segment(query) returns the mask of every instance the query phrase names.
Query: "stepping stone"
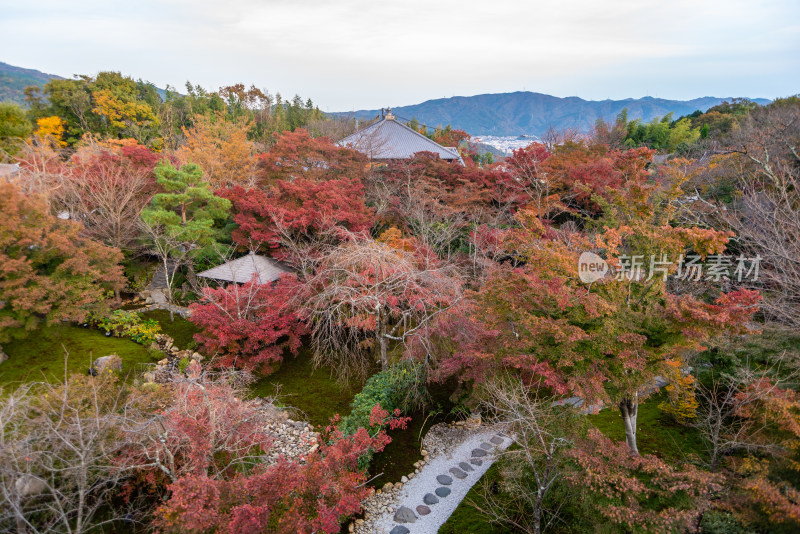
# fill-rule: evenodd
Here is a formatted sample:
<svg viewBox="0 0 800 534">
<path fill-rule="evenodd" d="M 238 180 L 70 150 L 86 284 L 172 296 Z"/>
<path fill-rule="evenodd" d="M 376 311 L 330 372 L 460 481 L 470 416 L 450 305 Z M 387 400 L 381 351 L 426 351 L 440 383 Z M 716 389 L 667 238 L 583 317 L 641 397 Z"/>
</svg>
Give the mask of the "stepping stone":
<svg viewBox="0 0 800 534">
<path fill-rule="evenodd" d="M 419 515 L 423 516 L 427 515 L 431 513 L 431 509 L 428 506 L 424 505 L 418 505 L 416 508 L 417 513 L 419 513 Z"/>
<path fill-rule="evenodd" d="M 474 465 L 481 466 L 482 464 L 482 460 L 476 458 L 472 458 L 470 461 L 470 463 Z"/>
<path fill-rule="evenodd" d="M 451 477 L 447 475 L 438 475 L 436 478 L 439 483 L 443 485 L 451 485 L 453 481 L 452 477 Z"/>
<path fill-rule="evenodd" d="M 480 445 L 481 448 L 487 450 L 487 451 L 492 449 L 493 447 L 491 444 L 484 442 Z"/>
<path fill-rule="evenodd" d="M 435 490 L 435 494 L 439 497 L 443 498 L 448 496 L 451 492 L 452 491 L 448 488 L 444 487 L 440 487 Z"/>
<path fill-rule="evenodd" d="M 474 469 L 469 463 L 465 462 L 460 462 L 458 465 L 462 470 L 466 472 L 470 472 L 474 471 Z"/>
<path fill-rule="evenodd" d="M 449 469 L 449 472 L 454 476 L 459 479 L 463 479 L 467 477 L 467 474 L 459 468 L 454 467 Z"/>
<path fill-rule="evenodd" d="M 478 457 L 483 457 L 487 456 L 487 452 L 485 450 L 481 449 L 474 449 L 471 454 L 473 458 Z"/>
<path fill-rule="evenodd" d="M 408 528 L 401 525 L 396 525 L 390 532 L 390 534 L 408 534 L 411 532 Z"/>
<path fill-rule="evenodd" d="M 435 495 L 431 493 L 427 493 L 423 498 L 423 502 L 427 505 L 431 505 L 436 504 L 439 502 L 439 498 L 435 496 Z"/>
<path fill-rule="evenodd" d="M 503 439 L 501 437 L 497 436 L 493 436 L 490 440 L 490 442 L 496 445 L 500 445 L 503 443 Z"/>
<path fill-rule="evenodd" d="M 409 508 L 405 506 L 401 506 L 394 515 L 394 521 L 401 523 L 414 523 L 417 518 L 413 511 Z"/>
</svg>

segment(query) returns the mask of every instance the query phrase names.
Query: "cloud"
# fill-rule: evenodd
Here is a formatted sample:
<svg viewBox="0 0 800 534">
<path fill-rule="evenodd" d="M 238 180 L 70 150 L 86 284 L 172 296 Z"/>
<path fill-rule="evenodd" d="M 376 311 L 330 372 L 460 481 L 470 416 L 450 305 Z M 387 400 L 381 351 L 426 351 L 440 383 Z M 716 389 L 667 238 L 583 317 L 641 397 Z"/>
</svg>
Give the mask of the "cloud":
<svg viewBox="0 0 800 534">
<path fill-rule="evenodd" d="M 1 60 L 66 76 L 112 69 L 156 82 L 181 87 L 187 79 L 212 89 L 240 81 L 273 91 L 310 97 L 326 109 L 338 110 L 413 103 L 435 97 L 523 89 L 588 98 L 640 96 L 646 92 L 665 97 L 686 98 L 708 94 L 773 97 L 798 92 L 799 5 L 792 0 L 762 2 L 677 0 L 672 2 L 564 0 L 557 2 L 418 0 L 341 0 L 334 2 L 311 0 L 231 0 L 225 3 L 179 0 L 126 2 L 112 1 L 71 2 L 30 0 L 24 4 L 1 0 L 0 47 L 5 53 Z"/>
</svg>

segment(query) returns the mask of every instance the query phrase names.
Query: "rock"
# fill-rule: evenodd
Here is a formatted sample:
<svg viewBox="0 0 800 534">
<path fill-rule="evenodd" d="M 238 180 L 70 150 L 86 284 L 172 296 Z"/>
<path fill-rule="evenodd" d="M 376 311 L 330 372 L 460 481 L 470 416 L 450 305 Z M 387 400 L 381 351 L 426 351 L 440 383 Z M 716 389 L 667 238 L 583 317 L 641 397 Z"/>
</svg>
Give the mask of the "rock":
<svg viewBox="0 0 800 534">
<path fill-rule="evenodd" d="M 470 460 L 470 463 L 477 466 L 481 466 L 482 464 L 482 460 L 475 458 L 474 458 Z"/>
<path fill-rule="evenodd" d="M 143 374 L 143 379 L 146 383 L 150 383 L 155 382 L 155 373 L 151 371 L 150 371 Z"/>
<path fill-rule="evenodd" d="M 436 478 L 437 482 L 438 482 L 443 485 L 451 485 L 453 481 L 452 477 L 451 477 L 447 475 L 438 475 Z"/>
<path fill-rule="evenodd" d="M 400 481 L 403 483 L 407 483 L 409 479 L 405 476 L 402 476 Z"/>
<path fill-rule="evenodd" d="M 426 456 L 428 455 L 428 451 L 424 449 L 423 448 L 421 452 L 422 456 Z"/>
<path fill-rule="evenodd" d="M 443 498 L 448 496 L 449 494 L 450 496 L 451 490 L 448 488 L 444 487 L 440 487 L 435 490 L 435 494 L 439 497 Z"/>
<path fill-rule="evenodd" d="M 417 517 L 411 509 L 405 506 L 401 506 L 396 512 L 393 517 L 394 521 L 401 523 L 413 523 L 416 521 Z"/>
<path fill-rule="evenodd" d="M 93 363 L 93 369 L 99 374 L 109 371 L 121 371 L 123 366 L 122 358 L 115 354 L 104 356 L 96 359 Z"/>
<path fill-rule="evenodd" d="M 458 464 L 461 469 L 466 472 L 470 472 L 474 471 L 474 469 L 469 463 L 465 462 L 461 462 Z"/>
<path fill-rule="evenodd" d="M 480 445 L 481 448 L 487 450 L 487 451 L 492 449 L 493 447 L 491 444 L 484 442 Z"/>
<path fill-rule="evenodd" d="M 23 497 L 39 495 L 47 489 L 47 484 L 42 480 L 32 475 L 27 474 L 18 478 L 15 482 L 15 488 L 18 495 Z"/>
<path fill-rule="evenodd" d="M 474 449 L 471 454 L 473 458 L 476 458 L 483 457 L 487 456 L 487 452 L 485 450 L 481 449 Z"/>
<path fill-rule="evenodd" d="M 354 523 L 350 523 L 348 527 L 348 532 L 353 533 L 354 533 L 355 529 L 355 527 Z"/>
<path fill-rule="evenodd" d="M 497 436 L 493 436 L 490 440 L 490 442 L 496 445 L 500 445 L 503 443 L 503 439 L 501 437 Z"/>
<path fill-rule="evenodd" d="M 157 365 L 161 366 L 165 366 L 167 365 L 169 361 L 168 358 L 165 358 L 157 362 Z"/>
<path fill-rule="evenodd" d="M 459 479 L 463 479 L 467 477 L 466 473 L 460 469 L 455 467 L 449 469 L 449 472 L 454 476 Z"/>
<path fill-rule="evenodd" d="M 423 501 L 426 505 L 430 505 L 437 504 L 439 501 L 438 497 L 431 493 L 428 493 L 423 497 Z"/>
<path fill-rule="evenodd" d="M 401 525 L 396 525 L 390 532 L 390 534 L 408 534 L 410 533 L 409 529 Z"/>
<path fill-rule="evenodd" d="M 421 516 L 423 516 L 427 515 L 431 513 L 431 509 L 427 506 L 423 504 L 424 505 L 418 505 L 416 508 L 417 513 Z"/>
<path fill-rule="evenodd" d="M 389 482 L 388 482 L 383 486 L 382 490 L 385 491 L 391 491 L 393 488 L 393 483 Z"/>
<path fill-rule="evenodd" d="M 415 477 L 415 473 L 409 473 L 407 476 L 407 477 L 409 480 L 414 478 Z"/>
<path fill-rule="evenodd" d="M 355 520 L 355 524 L 358 526 L 362 525 L 364 523 L 364 519 L 359 518 Z"/>
</svg>

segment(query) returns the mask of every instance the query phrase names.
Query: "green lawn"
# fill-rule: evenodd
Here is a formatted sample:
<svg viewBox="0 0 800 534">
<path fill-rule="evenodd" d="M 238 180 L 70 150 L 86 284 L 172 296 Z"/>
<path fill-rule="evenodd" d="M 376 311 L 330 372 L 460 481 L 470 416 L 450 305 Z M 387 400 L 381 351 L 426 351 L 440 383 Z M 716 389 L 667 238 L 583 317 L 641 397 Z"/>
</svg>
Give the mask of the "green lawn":
<svg viewBox="0 0 800 534">
<path fill-rule="evenodd" d="M 174 321 L 170 321 L 170 311 L 157 309 L 141 313 L 142 317 L 155 320 L 159 322 L 161 326 L 161 331 L 173 338 L 175 346 L 182 350 L 195 347 L 196 345 L 193 338 L 194 334 L 201 330 L 191 322 L 177 314 L 174 315 Z"/>
<path fill-rule="evenodd" d="M 332 377 L 329 368 L 313 368 L 310 350 L 304 347 L 297 356 L 286 356 L 280 368 L 273 374 L 256 382 L 251 389 L 254 395 L 266 397 L 278 396 L 277 405 L 290 406 L 300 411 L 295 418 L 310 421 L 315 427 L 326 425 L 334 414 L 345 415 L 349 413 L 349 405 L 355 395 L 360 390 L 359 384 L 344 388 Z"/>
<path fill-rule="evenodd" d="M 87 373 L 93 359 L 111 354 L 118 354 L 123 359 L 123 372 L 127 374 L 135 370 L 139 364 L 152 363 L 164 356 L 160 352 L 152 351 L 126 338 L 107 337 L 96 329 L 64 324 L 43 327 L 32 332 L 25 338 L 4 344 L 3 349 L 10 358 L 0 365 L 0 386 L 11 386 L 30 381 L 61 381 L 64 377 L 64 359 L 67 354 L 67 372 L 72 373 Z"/>
</svg>

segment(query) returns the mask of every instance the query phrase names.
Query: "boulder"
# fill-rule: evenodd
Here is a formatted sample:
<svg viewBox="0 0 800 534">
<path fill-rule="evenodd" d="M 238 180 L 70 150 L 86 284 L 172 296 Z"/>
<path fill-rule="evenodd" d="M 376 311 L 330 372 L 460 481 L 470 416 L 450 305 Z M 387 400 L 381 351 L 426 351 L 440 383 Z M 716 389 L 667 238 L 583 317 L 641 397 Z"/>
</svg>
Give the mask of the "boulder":
<svg viewBox="0 0 800 534">
<path fill-rule="evenodd" d="M 423 502 L 427 505 L 431 505 L 436 504 L 439 502 L 439 498 L 435 496 L 435 495 L 431 493 L 426 493 L 423 498 Z"/>
<path fill-rule="evenodd" d="M 487 450 L 492 450 L 493 446 L 490 444 L 486 442 L 482 442 L 480 446 L 483 449 L 489 451 Z"/>
<path fill-rule="evenodd" d="M 98 375 L 107 371 L 121 371 L 123 367 L 122 358 L 115 354 L 111 355 L 105 356 L 96 359 L 93 363 L 93 368 Z"/>
<path fill-rule="evenodd" d="M 459 479 L 463 479 L 467 477 L 466 473 L 460 469 L 456 467 L 454 467 L 449 469 L 449 472 L 454 476 Z"/>
<path fill-rule="evenodd" d="M 470 461 L 470 463 L 477 466 L 481 466 L 482 464 L 482 460 L 476 458 L 472 458 Z"/>
<path fill-rule="evenodd" d="M 453 481 L 452 477 L 451 477 L 447 475 L 438 475 L 436 478 L 437 482 L 438 482 L 443 485 L 448 486 L 446 485 L 451 485 Z"/>
<path fill-rule="evenodd" d="M 419 515 L 423 516 L 427 515 L 431 513 L 431 509 L 428 506 L 424 505 L 418 505 L 417 507 L 416 505 L 416 510 Z"/>
<path fill-rule="evenodd" d="M 475 458 L 483 457 L 487 456 L 487 452 L 485 450 L 481 449 L 473 449 L 471 456 Z"/>
<path fill-rule="evenodd" d="M 405 506 L 401 506 L 394 515 L 394 521 L 401 523 L 413 523 L 416 521 L 417 517 L 411 509 Z"/>
<path fill-rule="evenodd" d="M 409 529 L 401 525 L 396 525 L 390 532 L 390 534 L 409 534 Z"/>
<path fill-rule="evenodd" d="M 466 462 L 461 462 L 458 464 L 461 469 L 466 472 L 470 472 L 474 471 L 474 469 L 471 465 Z"/>
<path fill-rule="evenodd" d="M 448 488 L 444 487 L 440 487 L 435 490 L 435 494 L 439 497 L 443 498 L 448 496 L 449 494 L 450 496 L 451 490 Z"/>
<path fill-rule="evenodd" d="M 490 440 L 490 442 L 496 445 L 500 445 L 503 443 L 503 439 L 501 437 L 497 436 L 493 436 Z"/>
</svg>

